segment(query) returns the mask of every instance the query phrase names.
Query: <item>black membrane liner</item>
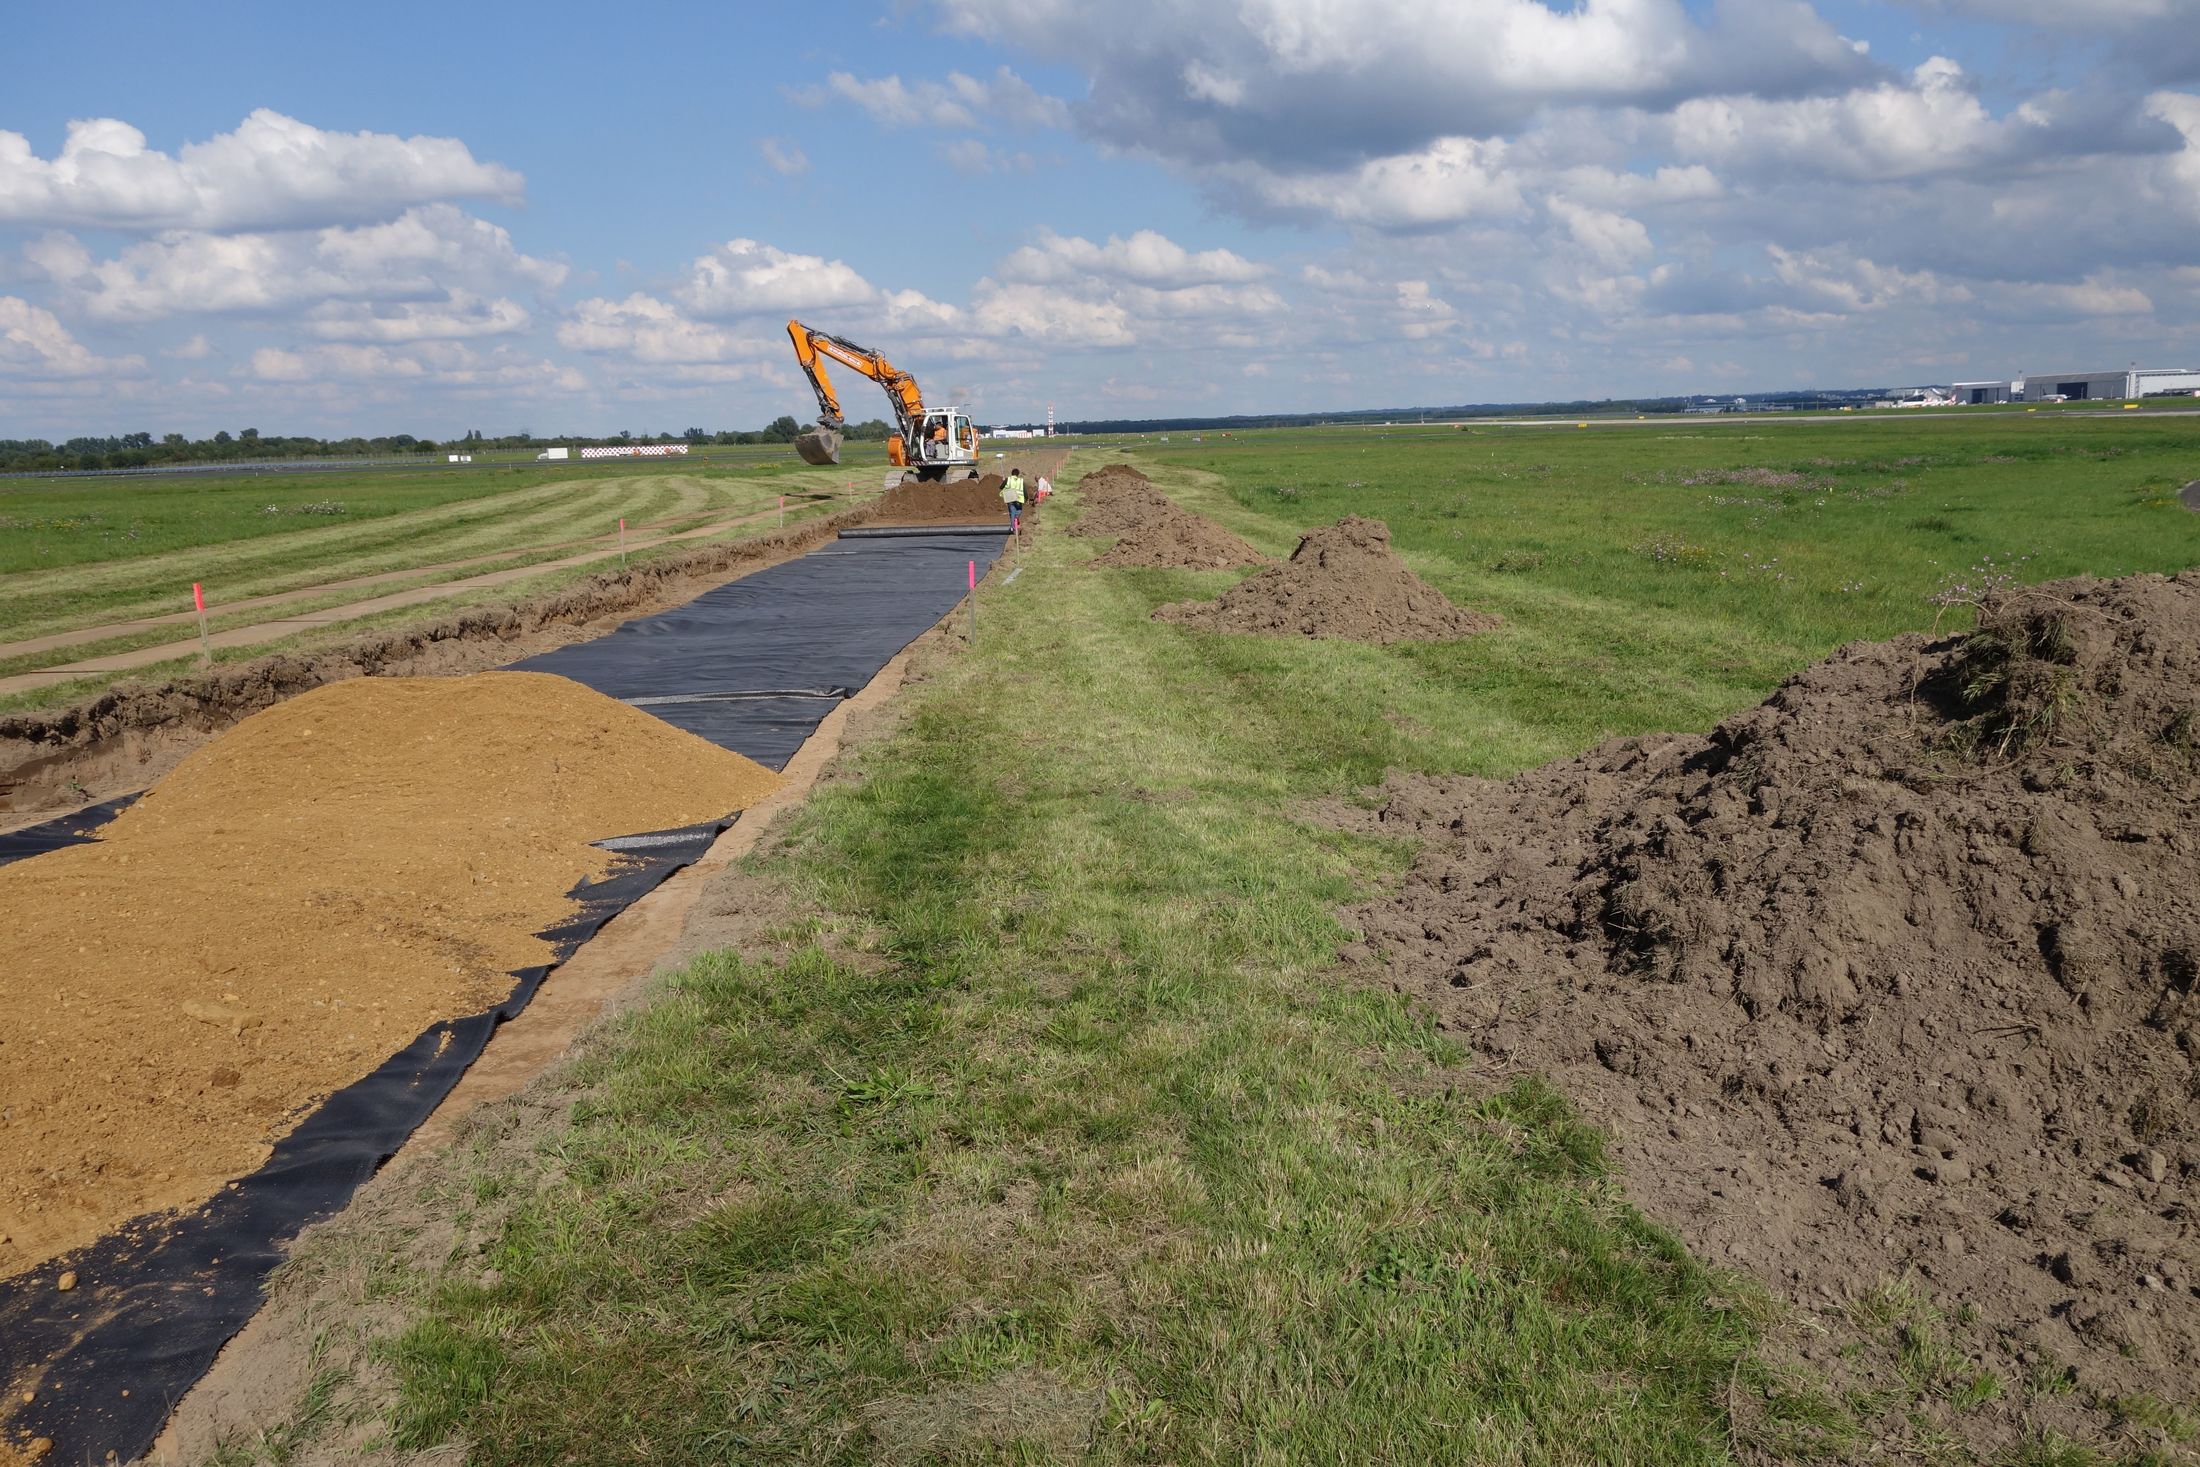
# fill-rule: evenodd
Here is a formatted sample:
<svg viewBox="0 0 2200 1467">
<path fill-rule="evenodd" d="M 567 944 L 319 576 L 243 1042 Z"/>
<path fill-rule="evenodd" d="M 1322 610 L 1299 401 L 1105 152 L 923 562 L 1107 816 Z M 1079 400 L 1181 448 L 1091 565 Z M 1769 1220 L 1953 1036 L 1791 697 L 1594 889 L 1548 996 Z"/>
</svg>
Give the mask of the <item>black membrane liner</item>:
<svg viewBox="0 0 2200 1467">
<path fill-rule="evenodd" d="M 0 1284 L 0 1416 L 6 1440 L 52 1439 L 51 1462 L 132 1461 L 151 1447 L 172 1409 L 261 1305 L 264 1281 L 302 1227 L 340 1211 L 452 1089 L 500 1024 L 520 1013 L 553 968 L 620 912 L 699 856 L 737 816 L 715 823 L 600 842 L 625 857 L 610 875 L 575 890 L 581 912 L 542 935 L 556 946 L 552 963 L 516 972 L 512 994 L 491 1010 L 433 1026 L 371 1074 L 334 1093 L 275 1147 L 267 1163 L 191 1212 L 142 1216 L 110 1235 Z M 981 577 L 1001 552 L 1005 538 L 947 531 L 843 541 L 715 589 L 680 608 L 624 624 L 605 637 L 512 664 L 577 680 L 777 771 L 835 707 L 963 599 L 972 560 Z M 135 796 L 129 796 L 0 837 L 0 864 L 86 841 Z M 78 1274 L 71 1292 L 56 1289 L 62 1271 Z"/>
<path fill-rule="evenodd" d="M 0 834 L 0 865 L 65 847 L 90 843 L 96 838 L 92 832 L 109 821 L 138 797 L 133 793 L 76 811 L 68 815 L 9 833 Z"/>
<path fill-rule="evenodd" d="M 131 1460 L 149 1448 L 176 1402 L 260 1306 L 264 1279 L 302 1227 L 337 1212 L 431 1113 L 485 1047 L 497 1026 L 521 1012 L 549 973 L 613 917 L 702 854 L 735 817 L 608 843 L 623 859 L 604 879 L 575 889 L 582 908 L 571 920 L 540 935 L 554 943 L 553 962 L 517 971 L 513 991 L 492 1009 L 432 1026 L 367 1076 L 332 1094 L 274 1148 L 268 1161 L 193 1211 L 136 1218 L 117 1232 L 0 1283 L 0 1365 L 16 1407 L 6 1418 L 11 1439 L 52 1438 L 55 1462 Z M 55 1284 L 64 1270 L 77 1273 L 76 1288 L 62 1293 Z M 36 1385 L 34 1401 L 20 1405 L 20 1392 Z"/>
</svg>

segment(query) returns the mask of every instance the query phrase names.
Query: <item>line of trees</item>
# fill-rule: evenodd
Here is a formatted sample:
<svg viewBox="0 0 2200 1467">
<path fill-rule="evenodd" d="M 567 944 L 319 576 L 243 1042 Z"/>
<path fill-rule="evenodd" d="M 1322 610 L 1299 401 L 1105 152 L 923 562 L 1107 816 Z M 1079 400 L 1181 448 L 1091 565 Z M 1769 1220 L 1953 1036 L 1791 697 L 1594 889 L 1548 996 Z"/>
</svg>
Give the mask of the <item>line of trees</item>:
<svg viewBox="0 0 2200 1467">
<path fill-rule="evenodd" d="M 83 436 L 57 443 L 41 439 L 0 439 L 0 473 L 137 468 L 171 464 L 249 462 L 256 460 L 428 456 L 450 451 L 537 450 L 552 446 L 595 446 L 639 441 L 731 445 L 791 442 L 804 428 L 792 415 L 783 415 L 763 429 L 750 431 L 690 429 L 638 436 L 630 430 L 607 436 L 569 435 L 539 438 L 527 430 L 495 437 L 474 429 L 456 439 L 440 442 L 407 434 L 334 439 L 264 434 L 254 428 L 218 431 L 208 438 L 193 440 L 180 433 L 135 432 L 109 437 Z M 892 430 L 883 420 L 873 420 L 848 427 L 847 437 L 858 440 L 884 440 Z"/>
</svg>

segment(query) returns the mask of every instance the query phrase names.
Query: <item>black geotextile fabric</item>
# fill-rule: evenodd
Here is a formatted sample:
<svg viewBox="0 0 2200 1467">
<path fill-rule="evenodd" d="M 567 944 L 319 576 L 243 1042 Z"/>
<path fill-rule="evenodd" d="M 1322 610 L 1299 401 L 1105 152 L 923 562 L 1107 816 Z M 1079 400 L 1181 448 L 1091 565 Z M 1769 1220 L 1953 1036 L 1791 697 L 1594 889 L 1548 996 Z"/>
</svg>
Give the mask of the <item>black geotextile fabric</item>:
<svg viewBox="0 0 2200 1467">
<path fill-rule="evenodd" d="M 496 1026 L 520 1013 L 548 973 L 614 916 L 701 854 L 736 817 L 617 843 L 624 860 L 607 878 L 575 890 L 582 909 L 571 920 L 542 934 L 556 945 L 553 963 L 519 971 L 511 995 L 491 1010 L 432 1026 L 376 1071 L 331 1095 L 299 1127 L 277 1143 L 268 1162 L 191 1213 L 141 1216 L 114 1234 L 0 1283 L 0 1378 L 10 1390 L 35 1379 L 35 1398 L 0 1401 L 7 1437 L 17 1443 L 48 1437 L 54 1462 L 132 1461 L 149 1449 L 178 1401 L 261 1304 L 263 1280 L 301 1228 L 340 1209 L 433 1110 L 486 1045 Z M 78 1275 L 73 1291 L 55 1287 L 64 1270 Z"/>
<path fill-rule="evenodd" d="M 95 837 L 90 833 L 105 824 L 137 798 L 137 794 L 129 794 L 20 830 L 0 835 L 0 865 L 68 846 L 90 843 Z"/>
<path fill-rule="evenodd" d="M 130 1460 L 149 1449 L 171 1410 L 258 1307 L 265 1278 L 301 1227 L 340 1210 L 452 1088 L 500 1024 L 525 1007 L 553 964 L 516 973 L 514 991 L 493 1010 L 432 1027 L 374 1073 L 335 1093 L 277 1146 L 266 1164 L 190 1214 L 141 1218 L 93 1244 L 0 1284 L 0 1384 L 37 1378 L 34 1401 L 0 1400 L 7 1439 L 52 1438 L 52 1462 Z M 715 590 L 674 611 L 628 623 L 608 636 L 513 665 L 572 678 L 779 770 L 829 712 L 967 595 L 969 572 L 985 575 L 1006 539 L 948 531 L 835 543 Z M 560 962 L 612 917 L 701 854 L 734 817 L 709 825 L 603 842 L 629 858 L 609 878 L 576 891 L 581 913 L 547 934 Z M 81 843 L 134 795 L 0 838 L 0 862 Z M 62 1271 L 76 1271 L 78 1287 L 64 1294 L 54 1284 Z"/>
<path fill-rule="evenodd" d="M 727 711 L 690 703 L 649 703 L 641 700 L 748 693 L 861 688 L 895 655 L 966 596 L 970 564 L 981 577 L 1004 549 L 1005 535 L 967 535 L 951 529 L 912 536 L 840 538 L 809 554 L 711 590 L 681 608 L 626 623 L 608 636 L 522 660 L 515 668 L 561 674 L 723 743 L 704 727 L 717 727 Z M 811 729 L 831 711 L 832 702 L 816 698 Z"/>
</svg>

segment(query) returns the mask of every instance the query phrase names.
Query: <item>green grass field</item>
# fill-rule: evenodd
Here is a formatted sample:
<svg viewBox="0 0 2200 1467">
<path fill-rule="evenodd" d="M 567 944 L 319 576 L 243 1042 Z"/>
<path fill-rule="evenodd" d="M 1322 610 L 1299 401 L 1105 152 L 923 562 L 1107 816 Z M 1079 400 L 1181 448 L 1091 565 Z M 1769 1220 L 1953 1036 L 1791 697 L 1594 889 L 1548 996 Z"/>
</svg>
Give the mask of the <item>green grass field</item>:
<svg viewBox="0 0 2200 1467">
<path fill-rule="evenodd" d="M 784 451 L 735 466 L 675 461 L 416 472 L 399 470 L 235 478 L 210 476 L 0 484 L 0 644 L 190 610 L 192 583 L 206 586 L 212 631 L 351 604 L 375 596 L 538 563 L 606 546 L 623 516 L 633 538 L 692 530 L 775 509 L 780 494 L 790 495 L 789 523 L 821 511 L 813 495 L 875 493 L 884 459 L 874 451 L 833 469 L 808 469 Z M 169 623 L 34 651 L 0 649 L 0 677 L 188 639 L 196 629 Z M 423 619 L 457 606 L 537 593 L 603 568 L 598 565 L 555 570 L 490 592 L 463 593 L 408 612 Z M 95 691 L 109 680 L 97 677 L 0 697 L 7 708 L 47 706 Z M 339 620 L 303 638 L 300 646 L 338 640 L 388 617 Z M 738 538 L 765 528 L 752 523 L 707 538 Z M 290 597 L 273 607 L 236 606 L 269 595 Z M 264 646 L 224 652 L 224 660 L 267 654 Z M 331 584 L 368 576 L 387 577 L 362 588 Z M 143 669 L 150 676 L 182 662 Z"/>
<path fill-rule="evenodd" d="M 900 730 L 859 757 L 862 779 L 820 785 L 785 845 L 752 861 L 796 898 L 775 952 L 708 955 L 667 980 L 554 1083 L 574 1104 L 569 1125 L 516 1148 L 491 1124 L 429 1194 L 463 1242 L 422 1269 L 337 1237 L 294 1266 L 348 1285 L 376 1324 L 330 1324 L 322 1370 L 296 1421 L 233 1444 L 228 1461 L 280 1460 L 334 1429 L 408 1449 L 461 1442 L 471 1462 L 1711 1463 L 1750 1460 L 2051 1464 L 2189 1461 L 2190 1403 L 2094 1403 L 2090 1439 L 1979 1437 L 1979 1406 L 2062 1383 L 2002 1379 L 1955 1350 L 1929 1302 L 1903 1279 L 1858 1280 L 1853 1376 L 1832 1382 L 1783 1365 L 1784 1314 L 1752 1281 L 1710 1273 L 1632 1209 L 1603 1166 L 1601 1139 L 1531 1077 L 1487 1075 L 1403 999 L 1336 970 L 1342 910 L 1395 884 L 1411 852 L 1326 827 L 1308 803 L 1357 797 L 1388 769 L 1506 774 L 1623 731 L 1703 728 L 1842 641 L 1931 625 L 1934 590 L 1992 557 L 2024 578 L 2182 568 L 2200 561 L 2200 524 L 2173 492 L 2200 471 L 2200 422 L 1995 419 L 1733 432 L 1422 431 L 1255 434 L 1173 445 L 1141 459 L 1173 497 L 1275 551 L 1346 511 L 1385 518 L 1414 570 L 1509 625 L 1463 644 L 1383 647 L 1217 636 L 1150 621 L 1155 604 L 1226 588 L 1229 574 L 1089 569 L 1103 543 L 1042 534 L 1014 584 L 986 590 L 980 639 L 911 691 Z"/>
</svg>

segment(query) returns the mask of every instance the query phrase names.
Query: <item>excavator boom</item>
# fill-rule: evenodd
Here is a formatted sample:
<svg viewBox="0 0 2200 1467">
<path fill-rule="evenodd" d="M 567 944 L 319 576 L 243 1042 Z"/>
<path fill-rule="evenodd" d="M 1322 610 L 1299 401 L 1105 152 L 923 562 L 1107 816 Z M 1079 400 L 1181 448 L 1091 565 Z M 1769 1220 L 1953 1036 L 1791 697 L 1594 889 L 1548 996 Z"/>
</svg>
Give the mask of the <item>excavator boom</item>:
<svg viewBox="0 0 2200 1467">
<path fill-rule="evenodd" d="M 818 398 L 819 414 L 816 426 L 795 439 L 796 451 L 805 462 L 819 466 L 837 463 L 846 425 L 843 410 L 825 364 L 835 361 L 878 383 L 885 390 L 894 411 L 895 431 L 886 443 L 890 463 L 912 471 L 912 477 L 936 481 L 955 475 L 976 475 L 979 456 L 977 429 L 965 410 L 955 407 L 928 407 L 915 379 L 874 351 L 790 320 L 787 328 L 797 356 Z"/>
<path fill-rule="evenodd" d="M 804 461 L 816 465 L 836 464 L 845 426 L 842 408 L 825 366 L 826 359 L 838 362 L 882 385 L 892 403 L 901 444 L 906 448 L 921 441 L 918 437 L 927 414 L 920 390 L 914 378 L 891 365 L 881 354 L 844 339 L 810 329 L 794 319 L 786 325 L 798 359 L 815 390 L 820 410 L 817 427 L 796 438 L 797 451 Z"/>
</svg>

